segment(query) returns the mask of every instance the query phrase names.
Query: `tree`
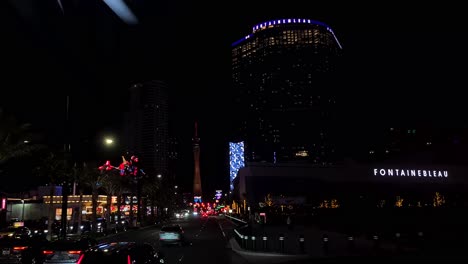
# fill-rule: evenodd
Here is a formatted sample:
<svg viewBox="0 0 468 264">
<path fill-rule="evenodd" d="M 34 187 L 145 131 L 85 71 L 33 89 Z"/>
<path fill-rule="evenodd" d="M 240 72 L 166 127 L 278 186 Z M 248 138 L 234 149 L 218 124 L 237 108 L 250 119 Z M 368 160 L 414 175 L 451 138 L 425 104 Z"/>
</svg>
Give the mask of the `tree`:
<svg viewBox="0 0 468 264">
<path fill-rule="evenodd" d="M 81 231 L 82 217 L 82 210 L 84 186 L 87 184 L 85 182 L 86 178 L 87 168 L 86 163 L 83 163 L 82 166 L 76 166 L 75 164 L 75 175 L 74 173 L 75 178 L 74 180 L 77 185 L 79 194 L 79 204 L 77 222 L 77 231 L 78 235 L 81 235 L 82 229 Z"/>
<path fill-rule="evenodd" d="M 271 195 L 272 194 L 267 194 L 267 195 L 264 200 L 265 200 L 265 204 L 269 207 L 272 207 L 274 205 L 274 201 Z"/>
<path fill-rule="evenodd" d="M 91 166 L 86 163 L 83 167 L 84 170 L 82 174 L 82 183 L 89 186 L 91 188 L 92 196 L 92 231 L 95 232 L 97 231 L 97 211 L 99 190 L 102 186 L 104 180 L 105 174 L 100 172 L 97 168 L 97 166 Z"/>
<path fill-rule="evenodd" d="M 114 196 L 118 194 L 118 193 L 121 194 L 123 185 L 121 178 L 117 173 L 113 173 L 113 171 L 105 171 L 101 174 L 103 174 L 102 181 L 102 187 L 106 193 L 107 197 L 106 208 L 106 222 L 108 223 L 107 227 L 108 229 L 110 228 L 111 218 L 111 210 L 112 196 Z"/>
<path fill-rule="evenodd" d="M 445 203 L 445 199 L 443 195 L 442 195 L 438 192 L 436 192 L 433 198 L 433 206 L 436 207 L 440 207 L 444 205 Z"/>
<path fill-rule="evenodd" d="M 155 216 L 155 207 L 161 205 L 161 181 L 156 179 L 151 179 L 153 180 L 148 180 L 143 186 L 143 191 L 148 197 L 151 206 L 150 208 L 152 220 L 154 220 Z"/>
<path fill-rule="evenodd" d="M 55 213 L 53 203 L 53 197 L 55 194 L 56 185 L 62 183 L 65 178 L 70 176 L 72 172 L 66 165 L 65 160 L 57 155 L 57 153 L 49 152 L 43 160 L 40 166 L 36 168 L 36 170 L 40 176 L 46 177 L 47 181 L 49 182 L 50 190 L 49 196 L 50 198 L 49 210 L 48 221 L 48 232 L 47 237 L 50 241 L 52 238 L 52 225 L 55 218 Z"/>
<path fill-rule="evenodd" d="M 45 147 L 42 145 L 31 142 L 32 136 L 33 136 L 30 129 L 32 125 L 28 124 L 20 124 L 15 118 L 7 114 L 0 108 L 0 166 L 13 158 L 20 157 L 28 155 L 37 150 Z"/>
</svg>

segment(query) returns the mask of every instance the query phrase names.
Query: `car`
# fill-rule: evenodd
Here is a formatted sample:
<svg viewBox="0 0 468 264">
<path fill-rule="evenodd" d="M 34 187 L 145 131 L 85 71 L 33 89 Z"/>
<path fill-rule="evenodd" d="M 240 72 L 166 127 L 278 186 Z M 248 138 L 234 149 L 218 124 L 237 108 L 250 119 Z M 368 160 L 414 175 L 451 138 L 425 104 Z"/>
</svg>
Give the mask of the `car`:
<svg viewBox="0 0 468 264">
<path fill-rule="evenodd" d="M 42 246 L 49 242 L 44 238 L 41 237 L 23 238 L 5 237 L 0 239 L 0 263 L 19 263 L 24 264 L 28 263 L 33 263 L 37 256 L 40 255 Z"/>
<path fill-rule="evenodd" d="M 164 257 L 161 253 L 156 251 L 152 245 L 146 243 L 140 244 L 133 242 L 109 242 L 97 245 L 85 251 L 83 255 L 80 258 L 80 264 L 96 264 L 101 263 L 126 264 L 130 263 L 135 264 L 143 263 L 148 264 L 160 264 L 165 263 Z"/>
<path fill-rule="evenodd" d="M 13 227 L 6 227 L 8 228 L 1 229 L 0 232 L 0 238 L 5 237 L 13 237 L 15 233 L 17 230 L 17 228 Z"/>
<path fill-rule="evenodd" d="M 159 233 L 159 239 L 160 245 L 174 244 L 183 245 L 185 239 L 184 238 L 184 232 L 181 226 L 177 224 L 172 224 L 174 225 L 166 225 L 162 227 Z"/>
<path fill-rule="evenodd" d="M 94 239 L 86 237 L 82 237 L 78 239 L 70 239 L 58 240 L 50 243 L 41 249 L 41 253 L 35 260 L 36 263 L 52 263 L 56 264 L 67 263 L 80 263 L 80 258 L 86 250 L 96 245 L 97 241 Z"/>
</svg>

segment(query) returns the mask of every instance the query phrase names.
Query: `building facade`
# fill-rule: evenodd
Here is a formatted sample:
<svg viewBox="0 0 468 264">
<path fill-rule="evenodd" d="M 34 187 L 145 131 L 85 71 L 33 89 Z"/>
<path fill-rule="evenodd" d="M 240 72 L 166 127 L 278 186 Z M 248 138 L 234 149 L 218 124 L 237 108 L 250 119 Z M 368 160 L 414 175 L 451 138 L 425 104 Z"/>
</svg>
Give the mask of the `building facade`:
<svg viewBox="0 0 468 264">
<path fill-rule="evenodd" d="M 150 81 L 148 82 L 140 83 L 133 85 L 130 89 L 130 104 L 129 111 L 126 116 L 124 126 L 126 145 L 129 152 L 134 153 L 140 157 L 141 166 L 147 174 L 154 175 L 158 174 L 167 175 L 169 163 L 169 120 L 169 98 L 166 83 L 159 81 Z"/>
<path fill-rule="evenodd" d="M 334 92 L 333 75 L 336 71 L 342 48 L 332 29 L 324 23 L 307 19 L 277 19 L 253 26 L 253 32 L 232 44 L 232 78 L 235 95 L 235 119 L 238 129 L 237 140 L 246 142 L 246 161 L 255 161 L 284 162 L 302 160 L 324 165 L 333 162 L 333 156 L 336 151 L 331 126 L 334 122 L 336 98 Z"/>
<path fill-rule="evenodd" d="M 351 163 L 343 166 L 331 167 L 320 167 L 297 164 L 286 164 L 254 163 L 240 169 L 234 184 L 235 186 L 234 196 L 237 201 L 245 201 L 253 209 L 257 209 L 270 198 L 277 205 L 309 206 L 311 208 L 342 208 L 352 210 L 359 208 L 393 208 L 397 207 L 406 208 L 440 207 L 463 208 L 468 207 L 468 196 L 466 192 L 468 184 L 464 176 L 468 168 L 463 166 L 459 166 L 425 163 L 401 162 Z M 443 197 L 443 201 L 435 201 L 436 196 Z"/>
</svg>

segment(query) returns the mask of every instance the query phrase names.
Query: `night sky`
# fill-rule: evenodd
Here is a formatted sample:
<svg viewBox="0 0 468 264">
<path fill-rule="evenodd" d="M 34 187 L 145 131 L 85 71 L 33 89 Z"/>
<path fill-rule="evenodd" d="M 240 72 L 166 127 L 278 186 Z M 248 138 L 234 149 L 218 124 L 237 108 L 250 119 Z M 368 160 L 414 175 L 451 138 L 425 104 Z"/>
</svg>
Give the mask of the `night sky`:
<svg viewBox="0 0 468 264">
<path fill-rule="evenodd" d="M 197 1 L 128 1 L 140 20 L 137 26 L 126 26 L 100 1 L 79 4 L 81 8 L 67 9 L 65 4 L 65 18 L 61 17 L 54 1 L 42 1 L 29 10 L 25 21 L 10 0 L 1 4 L 0 12 L 2 41 L 0 55 L 2 70 L 0 104 L 19 118 L 32 124 L 45 135 L 48 142 L 56 144 L 62 141 L 65 94 L 73 94 L 72 104 L 75 142 L 97 145 L 99 136 L 108 132 L 118 133 L 122 125 L 123 113 L 127 108 L 127 90 L 131 83 L 153 79 L 167 80 L 171 88 L 171 120 L 176 134 L 181 141 L 180 184 L 189 190 L 193 174 L 191 144 L 194 120 L 200 121 L 202 176 L 205 190 L 226 189 L 228 182 L 227 144 L 229 127 L 230 70 L 230 51 L 231 43 L 250 33 L 253 25 L 270 19 L 287 18 L 307 18 L 325 22 L 333 28 L 344 49 L 344 64 L 337 93 L 345 122 L 339 125 L 352 128 L 343 133 L 344 141 L 372 130 L 376 126 L 405 122 L 428 122 L 439 127 L 466 126 L 466 99 L 459 95 L 466 86 L 465 76 L 467 54 L 464 24 L 461 8 L 455 6 L 429 5 L 412 7 L 394 1 L 373 6 L 352 4 L 345 5 L 330 1 L 284 1 L 278 4 L 247 1 L 219 2 L 215 5 Z"/>
</svg>

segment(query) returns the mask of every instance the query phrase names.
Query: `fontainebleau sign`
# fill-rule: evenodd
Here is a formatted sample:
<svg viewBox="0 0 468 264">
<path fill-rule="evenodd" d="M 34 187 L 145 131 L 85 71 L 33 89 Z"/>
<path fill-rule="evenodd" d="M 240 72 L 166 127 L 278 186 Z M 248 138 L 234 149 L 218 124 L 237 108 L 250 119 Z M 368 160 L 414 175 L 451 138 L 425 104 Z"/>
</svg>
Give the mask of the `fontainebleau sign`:
<svg viewBox="0 0 468 264">
<path fill-rule="evenodd" d="M 448 176 L 448 171 L 446 170 L 423 170 L 417 169 L 419 170 L 411 169 L 390 169 L 378 168 L 374 168 L 373 170 L 374 176 L 386 176 L 393 177 L 391 176 L 408 177 L 424 177 L 443 178 L 447 178 Z"/>
</svg>

